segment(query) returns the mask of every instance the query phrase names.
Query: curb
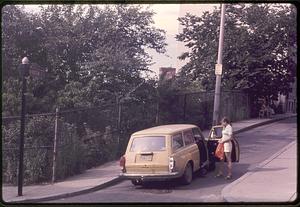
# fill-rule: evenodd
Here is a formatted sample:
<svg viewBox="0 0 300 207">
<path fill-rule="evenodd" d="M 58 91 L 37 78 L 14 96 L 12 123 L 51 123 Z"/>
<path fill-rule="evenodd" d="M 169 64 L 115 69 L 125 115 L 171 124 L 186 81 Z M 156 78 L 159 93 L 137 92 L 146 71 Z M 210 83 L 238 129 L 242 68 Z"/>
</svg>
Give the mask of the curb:
<svg viewBox="0 0 300 207">
<path fill-rule="evenodd" d="M 242 133 L 242 132 L 250 130 L 257 127 L 269 124 L 282 120 L 294 117 L 297 117 L 297 114 L 293 114 L 291 115 L 278 118 L 271 119 L 260 123 L 254 124 L 249 126 L 235 131 L 234 133 L 237 134 Z"/>
<path fill-rule="evenodd" d="M 251 168 L 249 172 L 246 173 L 242 176 L 233 182 L 227 185 L 222 189 L 221 193 L 221 197 L 222 197 L 224 201 L 229 202 L 243 202 L 236 199 L 230 195 L 231 189 L 235 187 L 235 186 L 254 173 L 255 173 L 255 170 L 262 167 L 266 165 L 277 157 L 293 145 L 297 144 L 297 140 L 295 140 L 287 145 L 282 149 L 278 152 L 274 154 L 270 157 L 253 168 Z"/>
<path fill-rule="evenodd" d="M 22 200 L 14 201 L 13 200 L 5 201 L 6 204 L 24 203 L 39 202 L 54 200 L 76 196 L 92 192 L 114 185 L 124 180 L 119 176 L 101 184 L 97 185 L 93 187 L 86 188 L 81 190 L 67 193 L 65 193 L 54 195 L 44 197 L 32 198 Z"/>
</svg>

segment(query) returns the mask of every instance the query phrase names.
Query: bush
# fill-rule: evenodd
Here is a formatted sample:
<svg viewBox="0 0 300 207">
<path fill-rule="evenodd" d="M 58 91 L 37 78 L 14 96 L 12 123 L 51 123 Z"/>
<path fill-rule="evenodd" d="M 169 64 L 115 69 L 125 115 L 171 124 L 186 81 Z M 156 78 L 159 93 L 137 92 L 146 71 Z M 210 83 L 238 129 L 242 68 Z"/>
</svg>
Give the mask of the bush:
<svg viewBox="0 0 300 207">
<path fill-rule="evenodd" d="M 41 146 L 53 146 L 54 127 L 53 118 L 36 117 L 25 121 L 27 121 L 25 127 L 25 136 L 24 141 L 25 145 L 24 154 L 24 184 L 42 182 L 47 180 L 51 174 L 49 159 L 50 161 L 52 156 L 51 149 L 47 151 L 47 148 L 41 148 Z M 15 184 L 17 183 L 18 155 L 19 154 L 18 149 L 19 148 L 18 144 L 20 137 L 20 122 L 18 121 L 2 127 L 3 147 L 3 182 L 9 182 Z"/>
<path fill-rule="evenodd" d="M 50 181 L 52 177 L 53 141 L 54 139 L 54 117 L 34 117 L 26 121 L 25 134 L 24 167 L 24 183 L 27 184 L 37 183 Z M 60 120 L 62 129 L 58 137 L 59 144 L 58 145 L 57 168 L 57 177 L 62 178 L 82 172 L 84 168 L 84 147 L 80 141 L 79 137 L 76 134 L 75 127 Z M 19 121 L 2 126 L 3 148 L 3 181 L 7 183 L 17 184 L 18 154 L 18 147 L 20 123 Z"/>
</svg>

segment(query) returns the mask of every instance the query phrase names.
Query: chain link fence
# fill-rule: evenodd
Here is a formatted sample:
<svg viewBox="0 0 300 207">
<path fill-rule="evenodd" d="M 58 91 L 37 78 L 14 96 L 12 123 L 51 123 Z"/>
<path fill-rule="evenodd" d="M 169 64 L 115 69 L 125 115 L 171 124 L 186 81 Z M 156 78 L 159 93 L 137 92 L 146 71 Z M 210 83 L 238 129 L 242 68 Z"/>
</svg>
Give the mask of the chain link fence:
<svg viewBox="0 0 300 207">
<path fill-rule="evenodd" d="M 154 125 L 155 117 L 155 112 L 152 112 L 156 105 L 154 100 L 147 103 L 138 104 L 138 101 L 126 101 L 118 103 L 110 103 L 102 106 L 67 110 L 62 110 L 57 113 L 51 113 L 30 115 L 26 115 L 25 132 L 24 169 L 24 183 L 27 184 L 49 182 L 52 180 L 61 180 L 69 176 L 81 173 L 85 170 L 119 158 L 124 153 L 130 134 L 138 130 Z M 4 183 L 8 183 L 17 184 L 19 147 L 20 131 L 20 117 L 2 117 L 2 155 L 3 171 L 2 178 Z M 57 121 L 57 128 L 54 126 Z"/>
<path fill-rule="evenodd" d="M 174 123 L 187 123 L 194 124 L 198 125 L 201 129 L 208 129 L 212 126 L 213 114 L 214 96 L 214 92 L 197 92 L 193 93 L 188 93 L 176 95 L 171 98 L 169 102 L 165 102 L 161 104 L 160 108 L 165 112 L 161 116 L 161 123 L 167 124 Z M 220 119 L 224 116 L 228 117 L 233 121 L 237 121 L 249 118 L 250 113 L 249 106 L 249 100 L 248 95 L 242 92 L 238 91 L 222 91 L 220 101 Z"/>
<path fill-rule="evenodd" d="M 116 158 L 116 152 L 117 145 L 114 139 L 117 135 L 118 131 L 107 122 L 105 126 L 105 110 L 97 110 L 93 109 L 91 110 L 66 112 L 58 113 L 57 118 L 55 113 L 47 116 L 41 115 L 36 115 L 32 117 L 26 117 L 25 134 L 24 163 L 24 184 L 47 182 L 52 181 L 53 169 L 55 172 L 55 180 L 60 180 L 72 175 L 80 173 L 84 170 Z M 18 165 L 20 128 L 20 122 L 17 118 L 11 119 L 3 119 L 2 126 L 2 163 L 3 175 L 2 173 L 3 182 L 8 183 L 17 184 Z M 55 131 L 55 122 L 57 121 L 57 128 Z M 56 148 L 54 151 L 54 142 L 56 141 Z M 53 168 L 55 158 L 55 170 Z M 98 130 L 94 129 L 98 126 Z M 99 117 L 97 120 L 95 117 Z"/>
</svg>

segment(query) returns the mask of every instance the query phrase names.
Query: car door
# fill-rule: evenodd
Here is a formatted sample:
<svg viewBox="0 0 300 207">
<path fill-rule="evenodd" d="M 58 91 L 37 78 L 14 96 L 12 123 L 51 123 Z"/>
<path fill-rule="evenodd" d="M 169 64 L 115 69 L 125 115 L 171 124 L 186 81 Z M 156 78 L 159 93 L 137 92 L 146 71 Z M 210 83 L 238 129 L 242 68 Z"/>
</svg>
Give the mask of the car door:
<svg viewBox="0 0 300 207">
<path fill-rule="evenodd" d="M 207 146 L 209 153 L 209 158 L 217 162 L 220 161 L 219 159 L 214 156 L 214 154 L 218 144 L 218 142 L 222 137 L 222 133 L 223 127 L 219 125 L 218 126 L 214 126 L 210 131 L 209 135 L 207 139 Z M 239 144 L 235 136 L 233 134 L 233 139 L 231 140 L 232 146 L 232 151 L 231 156 L 232 162 L 239 162 L 240 152 Z M 226 163 L 226 158 L 225 161 Z"/>
<path fill-rule="evenodd" d="M 185 166 L 185 160 L 187 155 L 186 154 L 184 150 L 184 143 L 183 139 L 182 132 L 172 135 L 171 139 L 171 143 L 172 151 L 171 157 L 173 157 L 175 161 L 175 164 L 174 171 L 178 172 L 183 173 Z"/>
<path fill-rule="evenodd" d="M 205 163 L 208 159 L 208 155 L 207 144 L 203 135 L 201 132 L 201 130 L 197 127 L 196 127 L 192 129 L 196 144 L 198 145 L 200 156 L 200 166 Z"/>
<path fill-rule="evenodd" d="M 192 160 L 194 164 L 194 166 L 193 170 L 195 171 L 199 169 L 200 167 L 200 159 L 199 150 L 194 138 L 194 136 L 191 128 L 187 130 L 183 131 L 183 135 L 185 146 L 185 153 L 189 155 L 187 158 Z M 186 162 L 188 161 L 187 159 Z"/>
</svg>

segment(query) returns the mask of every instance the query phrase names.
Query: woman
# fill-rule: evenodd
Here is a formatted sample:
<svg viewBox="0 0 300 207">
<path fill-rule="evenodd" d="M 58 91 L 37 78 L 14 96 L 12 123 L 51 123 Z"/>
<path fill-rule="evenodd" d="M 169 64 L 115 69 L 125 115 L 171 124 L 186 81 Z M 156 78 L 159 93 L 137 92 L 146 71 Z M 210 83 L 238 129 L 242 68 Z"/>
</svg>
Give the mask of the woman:
<svg viewBox="0 0 300 207">
<path fill-rule="evenodd" d="M 224 117 L 221 122 L 221 123 L 223 127 L 222 133 L 222 137 L 219 141 L 219 143 L 224 143 L 224 150 L 225 156 L 227 160 L 228 174 L 225 178 L 226 179 L 231 179 L 232 177 L 232 162 L 231 160 L 232 144 L 231 142 L 233 131 L 230 120 L 228 118 Z M 224 161 L 225 160 L 222 160 L 219 167 L 219 171 L 216 177 L 220 177 L 223 175 Z"/>
</svg>

